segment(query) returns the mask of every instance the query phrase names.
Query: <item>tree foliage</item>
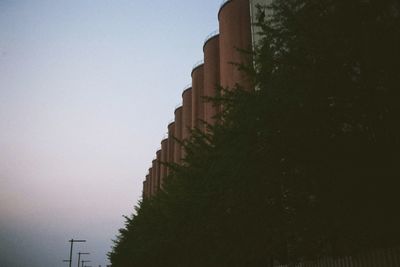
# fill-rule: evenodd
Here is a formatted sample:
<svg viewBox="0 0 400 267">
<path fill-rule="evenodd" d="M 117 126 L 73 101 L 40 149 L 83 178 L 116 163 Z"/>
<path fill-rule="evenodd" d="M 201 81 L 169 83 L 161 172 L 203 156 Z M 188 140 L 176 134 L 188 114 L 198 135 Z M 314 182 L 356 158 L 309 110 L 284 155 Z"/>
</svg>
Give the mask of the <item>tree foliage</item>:
<svg viewBox="0 0 400 267">
<path fill-rule="evenodd" d="M 396 0 L 280 0 L 273 3 L 269 9 L 273 15 L 268 16 L 260 12 L 258 23 L 262 37 L 253 54 L 254 67 L 246 67 L 257 91 L 251 92 L 242 91 L 240 86 L 223 90 L 222 97 L 214 100 L 224 106 L 219 125 L 210 126 L 207 134 L 194 130 L 192 139 L 184 144 L 187 154 L 183 166 L 173 166 L 175 171 L 169 176 L 164 190 L 153 198 L 143 200 L 121 230 L 109 255 L 113 266 L 272 266 L 273 262 L 285 263 L 325 256 L 341 256 L 379 247 L 400 245 L 399 192 L 399 147 L 400 23 L 400 5 Z"/>
</svg>

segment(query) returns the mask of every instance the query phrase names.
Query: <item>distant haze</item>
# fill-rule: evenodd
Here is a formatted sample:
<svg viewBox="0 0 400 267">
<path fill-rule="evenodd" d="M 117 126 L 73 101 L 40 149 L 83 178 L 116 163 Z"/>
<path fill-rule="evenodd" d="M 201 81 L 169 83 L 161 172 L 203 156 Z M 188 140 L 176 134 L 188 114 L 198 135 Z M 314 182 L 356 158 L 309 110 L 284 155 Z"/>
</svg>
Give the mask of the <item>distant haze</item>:
<svg viewBox="0 0 400 267">
<path fill-rule="evenodd" d="M 171 120 L 175 106 L 180 102 L 182 89 L 189 82 L 192 65 L 202 58 L 202 47 L 205 36 L 216 29 L 218 24 L 217 16 L 220 0 L 193 1 L 79 0 L 0 0 L 0 267 L 47 267 L 68 266 L 61 261 L 68 258 L 70 238 L 87 239 L 87 243 L 75 245 L 74 258 L 78 251 L 91 252 L 84 258 L 92 261 L 90 266 L 107 265 L 106 253 L 111 250 L 112 240 L 123 225 L 122 215 L 129 215 L 141 197 L 142 182 Z"/>
</svg>

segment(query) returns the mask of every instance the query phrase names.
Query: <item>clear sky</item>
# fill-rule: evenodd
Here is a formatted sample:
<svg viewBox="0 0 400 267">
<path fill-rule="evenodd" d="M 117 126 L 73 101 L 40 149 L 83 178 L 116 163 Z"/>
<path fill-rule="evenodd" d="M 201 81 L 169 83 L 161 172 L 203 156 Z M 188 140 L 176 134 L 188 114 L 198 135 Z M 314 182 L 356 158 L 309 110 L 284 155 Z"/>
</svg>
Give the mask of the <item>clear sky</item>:
<svg viewBox="0 0 400 267">
<path fill-rule="evenodd" d="M 171 120 L 175 106 L 180 103 L 182 90 L 189 82 L 192 65 L 202 58 L 203 39 L 218 26 L 217 14 L 221 0 L 159 0 L 149 1 L 127 0 L 0 0 L 0 267 L 47 267 L 68 266 L 61 261 L 69 255 L 68 239 L 73 238 L 87 239 L 88 243 L 76 245 L 74 258 L 78 251 L 90 252 L 91 266 L 106 265 L 106 255 L 118 230 L 123 224 L 122 215 L 129 215 L 140 198 L 143 180 Z"/>
</svg>

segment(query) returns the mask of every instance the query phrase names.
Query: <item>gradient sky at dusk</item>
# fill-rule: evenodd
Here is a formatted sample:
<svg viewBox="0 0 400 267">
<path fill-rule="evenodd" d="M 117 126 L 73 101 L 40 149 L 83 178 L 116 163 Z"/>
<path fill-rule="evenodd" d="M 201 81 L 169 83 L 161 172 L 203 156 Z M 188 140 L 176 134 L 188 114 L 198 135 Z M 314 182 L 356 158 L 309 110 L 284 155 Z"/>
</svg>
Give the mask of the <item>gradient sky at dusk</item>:
<svg viewBox="0 0 400 267">
<path fill-rule="evenodd" d="M 192 65 L 202 58 L 203 39 L 218 26 L 217 14 L 221 0 L 186 1 L 168 0 L 140 1 L 134 0 L 0 0 L 0 267 L 56 267 L 68 266 L 61 261 L 69 256 L 68 238 L 86 238 L 88 243 L 76 245 L 74 257 L 79 250 L 91 252 L 91 266 L 105 265 L 107 253 L 118 230 L 123 224 L 122 214 L 128 215 L 141 197 L 142 182 L 171 120 L 175 106 L 180 103 L 182 88 L 189 83 Z"/>
</svg>

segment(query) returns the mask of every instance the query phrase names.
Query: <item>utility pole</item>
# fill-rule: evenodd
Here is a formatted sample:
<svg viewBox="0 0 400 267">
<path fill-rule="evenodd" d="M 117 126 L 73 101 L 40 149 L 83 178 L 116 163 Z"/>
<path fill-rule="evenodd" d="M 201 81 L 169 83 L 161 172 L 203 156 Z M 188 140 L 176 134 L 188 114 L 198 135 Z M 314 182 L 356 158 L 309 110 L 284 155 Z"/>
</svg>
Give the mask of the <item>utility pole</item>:
<svg viewBox="0 0 400 267">
<path fill-rule="evenodd" d="M 71 243 L 70 248 L 70 256 L 69 263 L 69 267 L 72 267 L 72 260 L 73 244 L 76 242 L 86 242 L 86 240 L 78 240 L 70 239 L 72 240 L 67 241 Z"/>
<path fill-rule="evenodd" d="M 87 262 L 92 262 L 89 260 L 84 261 L 86 260 L 82 260 L 81 262 L 82 264 L 81 265 L 82 267 L 86 265 L 84 264 Z"/>
<path fill-rule="evenodd" d="M 78 252 L 78 267 L 80 267 L 80 259 L 81 255 L 90 255 L 90 253 L 86 253 Z"/>
</svg>

